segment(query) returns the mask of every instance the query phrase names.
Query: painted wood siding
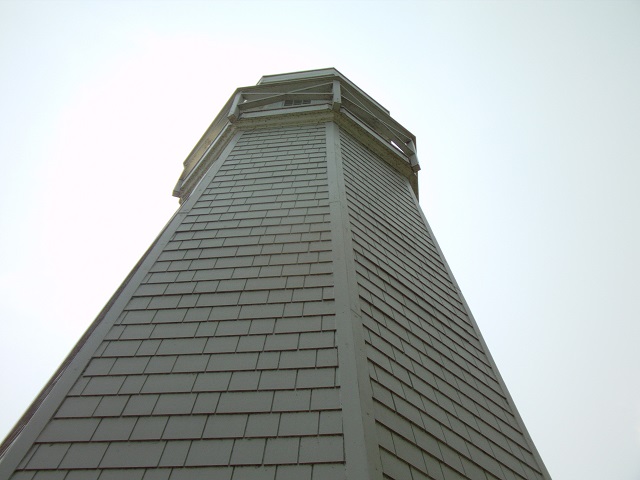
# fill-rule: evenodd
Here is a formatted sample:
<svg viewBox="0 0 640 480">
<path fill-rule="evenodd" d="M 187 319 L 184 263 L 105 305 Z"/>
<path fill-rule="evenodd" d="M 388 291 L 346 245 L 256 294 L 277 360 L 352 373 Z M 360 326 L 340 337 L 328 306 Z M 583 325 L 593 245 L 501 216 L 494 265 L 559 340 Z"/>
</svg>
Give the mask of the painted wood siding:
<svg viewBox="0 0 640 480">
<path fill-rule="evenodd" d="M 373 393 L 377 432 L 383 469 L 386 479 L 486 479 L 542 478 L 535 460 L 497 380 L 458 292 L 421 217 L 407 180 L 375 156 L 344 131 L 341 135 L 341 146 L 360 297 L 360 303 Z"/>
<path fill-rule="evenodd" d="M 538 479 L 544 477 L 475 325 L 419 209 L 408 180 L 334 123 L 241 129 L 167 227 L 60 381 L 66 389 L 47 398 L 37 416 L 45 418 L 44 427 L 30 425 L 34 440 L 11 480 L 198 480 L 342 480 L 387 478 L 397 480 L 444 479 Z"/>
<path fill-rule="evenodd" d="M 340 480 L 345 474 L 335 335 L 334 299 L 324 124 L 244 131 L 207 186 L 192 203 L 183 205 L 183 217 L 155 261 L 122 309 L 92 358 L 20 464 L 12 479 L 170 479 Z"/>
</svg>

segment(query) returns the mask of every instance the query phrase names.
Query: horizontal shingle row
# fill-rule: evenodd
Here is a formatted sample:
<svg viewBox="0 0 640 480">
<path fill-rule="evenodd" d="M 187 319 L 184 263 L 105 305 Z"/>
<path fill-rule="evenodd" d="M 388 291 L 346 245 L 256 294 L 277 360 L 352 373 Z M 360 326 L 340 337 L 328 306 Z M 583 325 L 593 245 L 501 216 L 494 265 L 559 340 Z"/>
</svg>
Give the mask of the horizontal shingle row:
<svg viewBox="0 0 640 480">
<path fill-rule="evenodd" d="M 226 390 L 231 378 L 217 374 L 207 378 L 212 391 L 198 392 L 118 395 L 98 396 L 68 396 L 57 412 L 54 418 L 89 418 L 143 416 L 161 414 L 165 404 L 178 401 L 183 402 L 180 406 L 173 407 L 185 414 L 210 414 L 216 412 L 221 398 L 224 398 L 221 409 L 226 413 L 245 413 L 247 405 L 261 403 L 261 412 L 268 408 L 267 412 L 308 411 L 334 410 L 340 408 L 339 397 L 339 388 L 335 387 L 277 391 L 255 392 L 244 391 L 234 392 Z M 238 412 L 229 411 L 229 408 L 238 408 Z M 233 402 L 239 402 L 234 407 Z"/>
<path fill-rule="evenodd" d="M 52 420 L 38 438 L 39 443 L 57 443 L 103 441 L 138 441 L 156 438 L 165 440 L 257 437 L 334 435 L 342 433 L 342 425 L 341 412 L 336 410 L 289 411 L 290 403 L 282 405 L 282 398 L 275 399 L 276 412 L 262 413 L 251 411 L 247 413 L 237 413 L 203 414 L 201 410 L 212 410 L 205 405 L 199 405 L 197 394 L 161 395 L 156 400 L 152 416 L 134 416 L 79 418 L 60 418 Z M 299 404 L 306 399 L 310 407 L 310 392 L 300 391 Z M 218 402 L 224 406 L 225 398 L 218 398 Z M 186 400 L 180 397 L 189 396 Z"/>
<path fill-rule="evenodd" d="M 16 473 L 11 480 L 37 480 L 41 478 L 47 480 L 120 480 L 124 479 L 131 480 L 274 480 L 324 480 L 328 478 L 336 480 L 345 480 L 344 464 L 328 464 L 302 465 L 253 466 L 219 467 L 197 467 L 175 468 L 168 467 L 147 469 L 142 468 L 112 469 L 105 470 L 97 469 L 72 470 L 55 472 L 40 472 L 36 478 L 36 471 L 24 471 Z"/>
<path fill-rule="evenodd" d="M 173 373 L 195 373 L 225 370 L 225 366 L 233 366 L 227 371 L 258 370 L 270 369 L 274 366 L 280 370 L 335 366 L 337 362 L 337 350 L 333 348 L 334 332 L 309 332 L 313 337 L 302 337 L 298 334 L 287 334 L 268 337 L 280 340 L 267 343 L 264 335 L 241 336 L 221 338 L 217 337 L 210 338 L 207 343 L 211 342 L 211 349 L 217 353 L 207 354 L 161 355 L 133 357 L 129 356 L 111 357 L 99 357 L 93 359 L 83 374 L 87 377 L 94 377 L 118 375 Z M 311 345 L 311 339 L 315 344 Z M 328 348 L 322 348 L 323 344 Z"/>
<path fill-rule="evenodd" d="M 295 369 L 265 369 L 273 365 L 263 365 L 264 370 L 255 370 L 260 368 L 258 355 L 237 353 L 214 359 L 214 363 L 210 363 L 202 373 L 181 373 L 175 372 L 163 374 L 113 374 L 91 377 L 82 391 L 82 395 L 107 395 L 149 393 L 161 393 L 199 391 L 207 391 L 213 388 L 212 382 L 219 383 L 219 378 L 230 378 L 231 382 L 225 390 L 274 390 L 316 387 L 331 387 L 338 384 L 335 367 L 330 367 Z M 220 391 L 217 387 L 214 391 Z"/>
<path fill-rule="evenodd" d="M 170 440 L 127 442 L 112 442 L 60 443 L 38 446 L 25 465 L 25 470 L 78 470 L 94 468 L 136 468 L 190 466 L 221 466 L 325 463 L 340 462 L 344 461 L 342 436 L 315 436 L 263 438 L 225 438 L 194 440 Z"/>
</svg>

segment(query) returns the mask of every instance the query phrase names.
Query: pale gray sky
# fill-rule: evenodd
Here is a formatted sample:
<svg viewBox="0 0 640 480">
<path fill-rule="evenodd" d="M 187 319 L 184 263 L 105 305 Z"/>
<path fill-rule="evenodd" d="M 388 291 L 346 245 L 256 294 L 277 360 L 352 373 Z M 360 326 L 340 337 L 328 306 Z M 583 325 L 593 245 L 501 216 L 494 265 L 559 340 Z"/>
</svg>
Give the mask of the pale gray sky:
<svg viewBox="0 0 640 480">
<path fill-rule="evenodd" d="M 261 75 L 334 66 L 377 100 L 418 137 L 422 205 L 538 449 L 554 479 L 640 479 L 640 321 L 638 310 L 640 259 L 640 1 L 505 2 L 278 2 L 0 1 L 0 300 L 0 437 L 11 428 L 178 206 L 171 193 L 184 159 L 236 87 L 255 84 Z"/>
</svg>

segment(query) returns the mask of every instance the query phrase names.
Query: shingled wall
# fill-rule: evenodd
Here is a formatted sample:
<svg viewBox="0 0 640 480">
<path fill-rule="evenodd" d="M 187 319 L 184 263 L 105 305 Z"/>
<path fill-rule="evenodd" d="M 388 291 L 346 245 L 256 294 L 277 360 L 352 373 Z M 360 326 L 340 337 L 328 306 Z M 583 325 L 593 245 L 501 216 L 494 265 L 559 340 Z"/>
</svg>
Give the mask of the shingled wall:
<svg viewBox="0 0 640 480">
<path fill-rule="evenodd" d="M 305 125 L 239 129 L 145 258 L 100 324 L 59 380 L 60 386 L 78 370 L 78 376 L 62 394 L 54 388 L 37 414 L 45 426 L 29 425 L 35 440 L 10 478 L 14 480 L 344 480 L 349 477 L 403 480 L 440 479 L 545 479 L 510 400 L 422 214 L 409 181 L 334 122 Z"/>
<path fill-rule="evenodd" d="M 360 301 L 369 364 L 380 453 L 385 477 L 396 479 L 488 479 L 543 478 L 491 366 L 458 292 L 421 214 L 407 180 L 375 156 L 344 131 L 341 138 L 343 164 L 358 278 Z"/>
<path fill-rule="evenodd" d="M 244 131 L 217 173 L 191 206 L 185 205 L 180 223 L 80 376 L 11 479 L 77 479 L 177 480 L 182 479 L 338 480 L 345 476 L 335 330 L 334 303 L 324 125 Z"/>
</svg>

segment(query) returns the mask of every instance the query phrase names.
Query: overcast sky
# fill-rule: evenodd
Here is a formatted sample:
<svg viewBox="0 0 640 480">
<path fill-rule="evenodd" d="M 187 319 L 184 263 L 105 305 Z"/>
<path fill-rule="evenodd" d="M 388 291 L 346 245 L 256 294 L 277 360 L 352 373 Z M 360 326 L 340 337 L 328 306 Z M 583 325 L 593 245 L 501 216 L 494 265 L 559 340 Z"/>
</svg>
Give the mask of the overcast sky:
<svg viewBox="0 0 640 480">
<path fill-rule="evenodd" d="M 640 215 L 640 1 L 505 2 L 278 2 L 0 1 L 0 386 L 0 438 L 11 428 L 179 205 L 171 193 L 184 159 L 237 86 L 254 85 L 262 75 L 334 66 L 390 111 L 418 140 L 421 204 L 525 422 L 553 478 L 640 480 Z"/>
</svg>

